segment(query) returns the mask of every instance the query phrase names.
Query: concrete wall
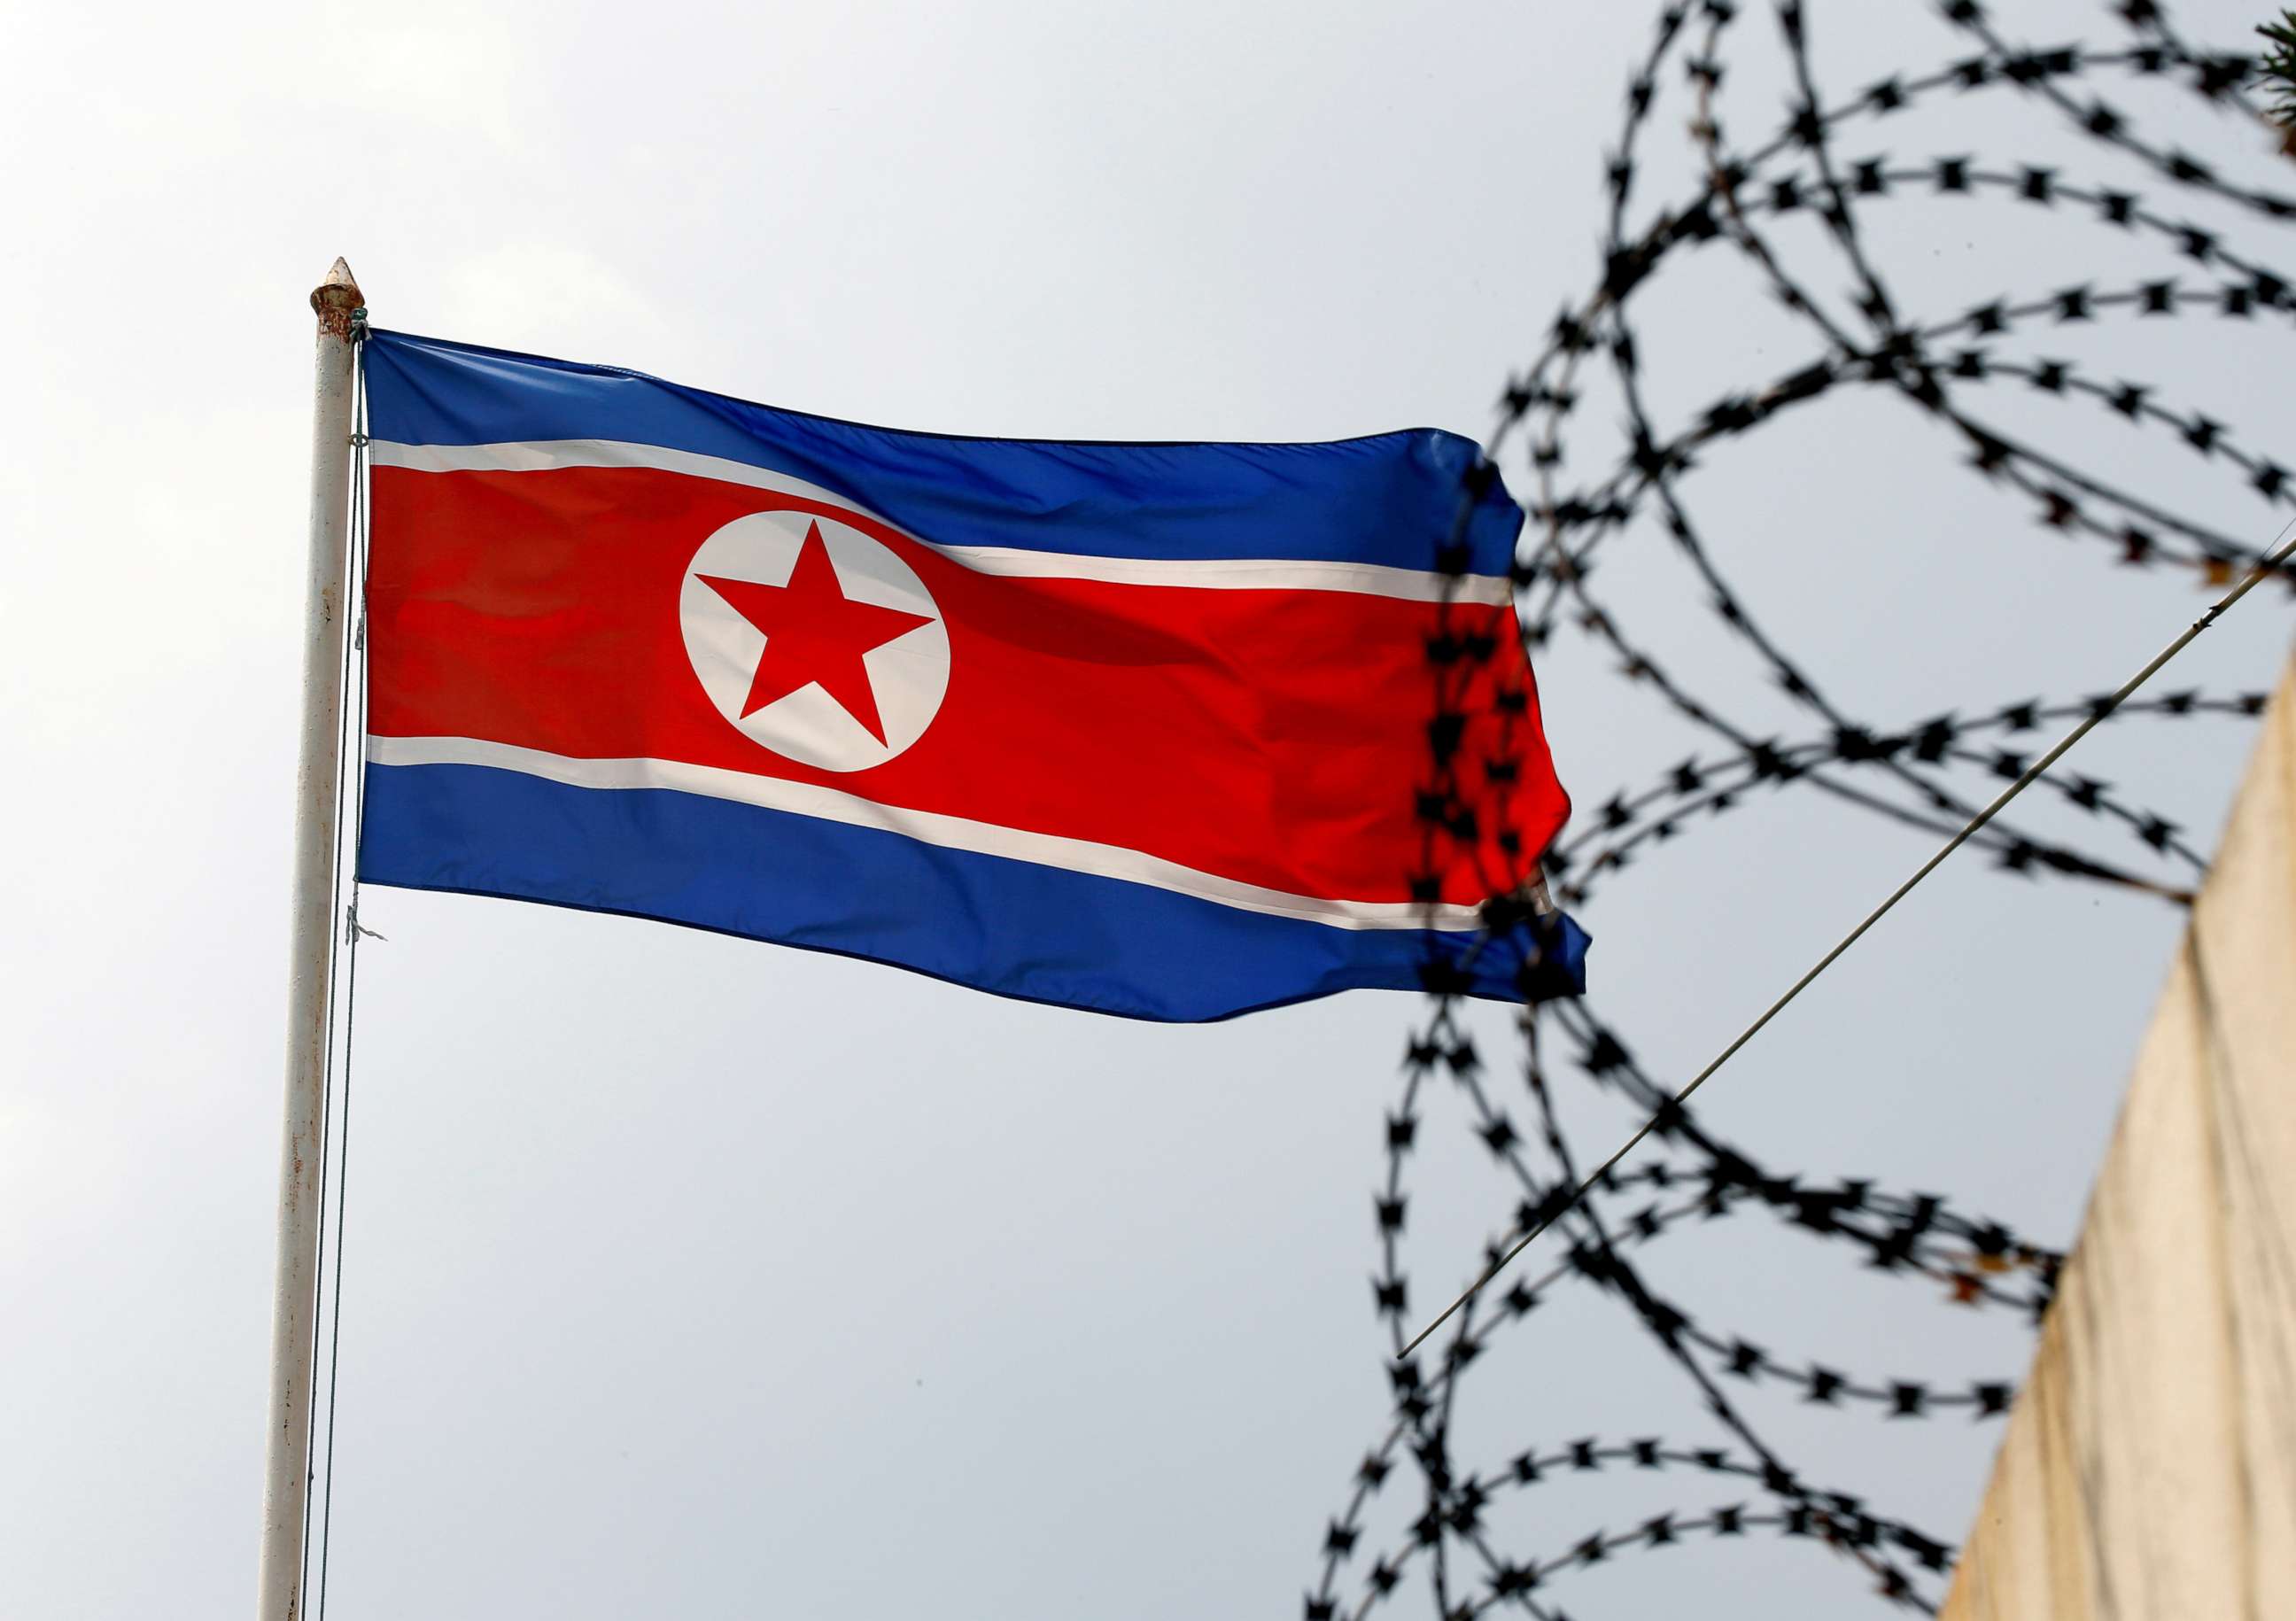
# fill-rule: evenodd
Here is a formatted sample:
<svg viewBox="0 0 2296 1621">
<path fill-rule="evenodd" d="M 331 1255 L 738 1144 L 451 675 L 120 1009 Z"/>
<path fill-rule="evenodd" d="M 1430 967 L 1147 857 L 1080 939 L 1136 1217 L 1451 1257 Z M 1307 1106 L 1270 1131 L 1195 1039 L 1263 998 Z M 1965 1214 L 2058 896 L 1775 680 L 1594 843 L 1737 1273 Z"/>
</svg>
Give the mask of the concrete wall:
<svg viewBox="0 0 2296 1621">
<path fill-rule="evenodd" d="M 2058 1617 L 2296 1617 L 2296 666 L 2275 697 L 2224 839 L 2139 1054 L 2124 1108 L 2027 1380 L 2010 1417 L 1996 1469 L 1942 1615 L 1958 1621 L 2052 1621 Z"/>
</svg>

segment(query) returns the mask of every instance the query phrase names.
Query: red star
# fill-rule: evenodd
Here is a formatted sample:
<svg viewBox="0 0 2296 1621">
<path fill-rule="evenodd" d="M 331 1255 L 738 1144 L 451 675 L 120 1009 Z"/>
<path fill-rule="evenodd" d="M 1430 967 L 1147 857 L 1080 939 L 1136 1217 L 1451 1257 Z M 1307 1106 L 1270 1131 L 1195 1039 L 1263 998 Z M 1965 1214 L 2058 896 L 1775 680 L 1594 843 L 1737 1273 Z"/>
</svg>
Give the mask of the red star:
<svg viewBox="0 0 2296 1621">
<path fill-rule="evenodd" d="M 855 601 L 844 594 L 816 523 L 811 524 L 786 585 L 708 576 L 698 577 L 767 638 L 742 710 L 742 718 L 808 684 L 817 684 L 882 743 L 888 741 L 863 655 L 933 620 L 929 617 Z"/>
</svg>

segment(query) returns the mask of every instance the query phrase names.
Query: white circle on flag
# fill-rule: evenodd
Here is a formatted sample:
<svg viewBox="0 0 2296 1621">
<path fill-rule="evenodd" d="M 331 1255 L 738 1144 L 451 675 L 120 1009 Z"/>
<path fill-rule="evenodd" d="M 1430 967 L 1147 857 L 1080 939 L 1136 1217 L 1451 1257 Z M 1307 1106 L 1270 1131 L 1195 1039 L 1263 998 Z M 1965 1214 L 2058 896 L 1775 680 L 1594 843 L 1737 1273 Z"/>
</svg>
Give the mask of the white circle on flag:
<svg viewBox="0 0 2296 1621">
<path fill-rule="evenodd" d="M 883 542 L 836 518 L 791 509 L 751 513 L 723 526 L 704 541 L 687 566 L 678 605 L 685 647 L 701 685 L 723 716 L 753 741 L 791 760 L 838 773 L 863 771 L 897 757 L 922 737 L 942 705 L 950 675 L 949 641 L 939 609 L 914 569 Z"/>
</svg>

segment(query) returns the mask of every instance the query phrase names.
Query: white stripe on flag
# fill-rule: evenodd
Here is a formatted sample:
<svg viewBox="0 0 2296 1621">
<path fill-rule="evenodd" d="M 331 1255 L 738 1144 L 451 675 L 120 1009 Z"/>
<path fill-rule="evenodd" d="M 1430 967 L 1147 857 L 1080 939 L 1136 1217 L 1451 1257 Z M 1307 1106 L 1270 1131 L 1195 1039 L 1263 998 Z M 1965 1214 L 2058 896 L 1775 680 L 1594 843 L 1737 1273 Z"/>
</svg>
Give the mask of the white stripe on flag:
<svg viewBox="0 0 2296 1621">
<path fill-rule="evenodd" d="M 1018 860 L 1089 875 L 1135 882 L 1246 911 L 1354 929 L 1474 929 L 1480 924 L 1476 908 L 1447 904 L 1430 909 L 1409 902 L 1381 903 L 1324 899 L 1291 894 L 1210 874 L 1152 855 L 1111 845 L 1018 830 L 950 815 L 887 806 L 827 787 L 675 761 L 643 758 L 582 758 L 464 737 L 373 737 L 367 739 L 366 758 L 376 765 L 468 765 L 507 770 L 572 786 L 604 790 L 669 790 L 896 833 L 937 847 Z"/>
<path fill-rule="evenodd" d="M 1448 586 L 1454 601 L 1499 606 L 1512 601 L 1505 577 L 1467 575 L 1450 580 L 1439 573 L 1373 564 L 1314 560 L 1163 560 L 1077 555 L 1018 547 L 947 546 L 910 536 L 955 561 L 988 575 L 1201 588 L 1264 588 L 1336 591 L 1413 601 L 1439 602 Z M 640 468 L 678 473 L 849 506 L 857 504 L 840 493 L 772 470 L 714 456 L 641 444 L 603 440 L 563 440 L 459 446 L 410 445 L 377 439 L 369 446 L 372 464 L 421 471 L 533 471 L 579 468 Z"/>
</svg>

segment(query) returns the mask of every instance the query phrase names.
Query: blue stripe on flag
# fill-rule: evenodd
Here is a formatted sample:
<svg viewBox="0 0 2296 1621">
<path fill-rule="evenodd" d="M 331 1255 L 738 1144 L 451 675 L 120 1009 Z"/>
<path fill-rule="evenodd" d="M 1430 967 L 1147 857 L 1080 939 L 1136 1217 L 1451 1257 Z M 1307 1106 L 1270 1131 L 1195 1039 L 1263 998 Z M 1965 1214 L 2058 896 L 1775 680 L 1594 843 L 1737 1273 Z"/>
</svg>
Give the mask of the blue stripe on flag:
<svg viewBox="0 0 2296 1621">
<path fill-rule="evenodd" d="M 1431 570 L 1457 518 L 1464 479 L 1480 454 L 1472 440 L 1429 428 L 1316 444 L 1075 442 L 965 438 L 882 429 L 754 405 L 632 373 L 378 331 L 365 348 L 371 435 L 384 442 L 446 446 L 578 439 L 619 440 L 704 454 L 782 471 L 832 490 L 938 545 L 1021 548 L 1078 555 L 1175 560 L 1324 560 Z M 1464 572 L 1491 577 L 1506 574 L 1522 516 L 1495 476 L 1475 499 L 1465 533 Z"/>
<path fill-rule="evenodd" d="M 1252 913 L 1140 884 L 930 845 L 897 834 L 667 790 L 586 790 L 489 766 L 367 766 L 358 877 L 365 883 L 502 896 L 668 921 L 752 938 L 880 961 L 1017 998 L 1160 1020 L 1205 1021 L 1354 988 L 1418 989 L 1430 960 L 1458 963 L 1472 936 L 1408 929 L 1354 929 Z M 1508 936 L 1474 954 L 1467 992 L 1512 1001 L 1525 941 Z M 1585 942 L 1571 925 L 1566 947 L 1569 977 L 1577 978 Z"/>
</svg>

